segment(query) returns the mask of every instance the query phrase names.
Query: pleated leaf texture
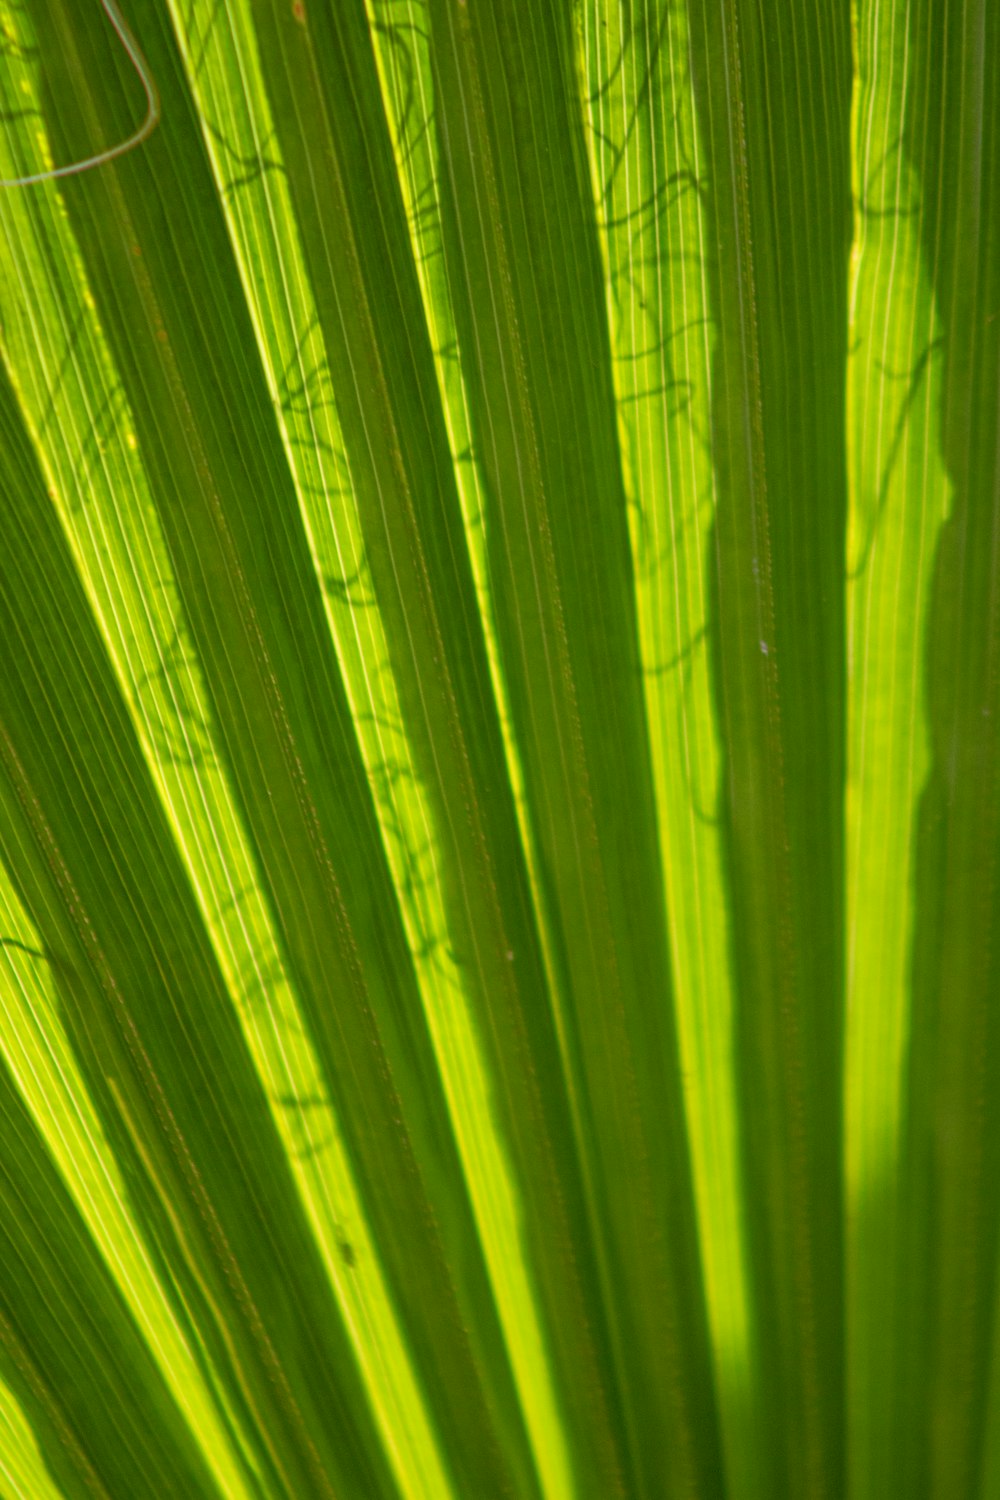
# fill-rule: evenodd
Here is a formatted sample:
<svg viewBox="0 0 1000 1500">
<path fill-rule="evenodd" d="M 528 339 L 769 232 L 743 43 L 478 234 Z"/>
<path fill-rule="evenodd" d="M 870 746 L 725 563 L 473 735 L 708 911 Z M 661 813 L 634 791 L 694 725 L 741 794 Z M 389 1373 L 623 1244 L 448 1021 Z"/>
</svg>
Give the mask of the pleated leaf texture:
<svg viewBox="0 0 1000 1500">
<path fill-rule="evenodd" d="M 996 1500 L 1000 1476 L 1000 6 L 990 0 L 120 0 L 0 0 L 0 1497 L 82 1500 Z"/>
</svg>

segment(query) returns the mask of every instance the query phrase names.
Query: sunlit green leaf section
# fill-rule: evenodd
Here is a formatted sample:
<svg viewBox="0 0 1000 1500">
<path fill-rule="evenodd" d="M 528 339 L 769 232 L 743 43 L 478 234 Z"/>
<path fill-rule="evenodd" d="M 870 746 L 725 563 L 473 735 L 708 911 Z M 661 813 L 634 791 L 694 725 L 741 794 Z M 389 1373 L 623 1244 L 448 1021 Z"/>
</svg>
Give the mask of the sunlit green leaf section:
<svg viewBox="0 0 1000 1500">
<path fill-rule="evenodd" d="M 569 1469 L 534 1302 L 520 1249 L 517 1196 L 491 1117 L 490 1084 L 482 1063 L 459 971 L 450 954 L 428 805 L 415 774 L 390 670 L 383 628 L 370 588 L 348 466 L 332 400 L 322 345 L 259 69 L 249 6 L 232 4 L 203 31 L 204 17 L 174 8 L 175 23 L 205 122 L 205 138 L 219 183 L 318 570 L 324 580 L 328 612 L 416 962 L 418 976 L 504 1330 L 546 1494 L 555 1498 L 570 1495 Z M 413 129 L 428 153 L 400 152 L 401 178 L 414 223 L 424 224 L 414 248 L 422 274 L 472 551 L 481 558 L 481 508 L 470 468 L 464 398 L 449 335 L 440 256 L 432 283 L 426 277 L 424 233 L 431 234 L 435 206 L 430 130 Z M 426 1432 L 427 1457 L 407 1468 L 407 1484 L 434 1498 L 446 1492 Z M 413 55 L 410 102 L 416 123 L 429 124 L 429 67 Z M 384 1379 L 397 1383 L 396 1362 L 385 1357 Z"/>
<path fill-rule="evenodd" d="M 924 684 L 925 628 L 937 538 L 951 500 L 940 452 L 940 327 L 922 242 L 926 233 L 919 178 L 904 148 L 904 110 L 912 82 L 908 5 L 859 6 L 853 131 L 856 227 L 852 264 L 849 387 L 850 504 L 848 542 L 849 760 L 847 800 L 847 939 L 848 987 L 846 1157 L 848 1220 L 848 1348 L 851 1485 L 856 1500 L 876 1500 L 892 1487 L 893 1452 L 880 1432 L 880 1394 L 894 1382 L 892 1326 L 904 1315 L 895 1268 L 900 1247 L 896 1184 L 904 1064 L 909 1028 L 910 967 L 914 933 L 914 866 L 918 803 L 930 766 Z"/>
<path fill-rule="evenodd" d="M 0 306 L 3 310 L 3 355 L 22 394 L 27 416 L 38 434 L 42 460 L 118 667 L 135 702 L 159 660 L 158 650 L 172 650 L 162 557 L 144 559 L 149 586 L 142 604 L 113 584 L 136 576 L 127 535 L 118 524 L 113 494 L 123 500 L 133 492 L 134 453 L 120 391 L 108 365 L 57 196 L 49 186 L 0 191 Z M 156 1277 L 130 1214 L 120 1178 L 77 1070 L 38 961 L 9 947 L 0 962 L 0 1045 L 47 1144 L 186 1417 L 200 1437 L 224 1493 L 236 1497 L 244 1493 L 237 1466 L 210 1394 Z M 12 45 L 1 77 L 7 125 L 0 139 L 0 169 L 6 178 L 48 165 L 47 144 L 36 128 L 34 77 L 25 55 Z M 0 932 L 36 947 L 32 931 L 5 874 L 0 879 Z M 4 17 L 5 36 L 30 46 L 23 16 L 9 12 Z M 141 548 L 150 541 L 140 524 L 137 540 Z M 159 726 L 168 737 L 179 725 L 173 723 Z"/>
<path fill-rule="evenodd" d="M 429 47 L 431 25 L 426 6 L 418 0 L 368 0 L 368 11 L 388 122 L 392 135 L 414 257 L 420 283 L 481 612 L 493 686 L 529 876 L 537 896 L 539 889 L 535 851 L 526 813 L 522 770 L 511 724 L 488 583 L 486 536 L 488 524 L 460 359 L 460 347 L 448 283 L 442 232 L 434 106 L 434 86 Z M 543 1343 L 523 1268 L 518 1259 L 491 1272 L 508 1282 L 506 1327 L 527 1409 L 529 1424 L 547 1494 L 569 1494 L 570 1472 L 563 1431 L 553 1399 Z M 560 1026 L 558 984 L 548 951 L 546 926 L 540 915 L 539 931 L 556 1009 L 556 1025 Z"/>
<path fill-rule="evenodd" d="M 418 1499 L 447 1492 L 340 1142 L 280 959 L 243 833 L 214 754 L 201 681 L 172 584 L 167 556 L 151 504 L 124 395 L 107 353 L 56 191 L 49 186 L 0 195 L 0 296 L 5 325 L 5 350 L 83 578 L 132 712 L 296 1172 L 297 1180 L 349 1326 L 405 1495 Z M 6 137 L 5 176 L 31 170 L 45 141 L 26 139 L 31 125 Z M 189 1411 L 202 1384 L 181 1346 L 170 1352 L 167 1375 Z M 207 1452 L 220 1455 L 230 1493 L 240 1491 L 226 1464 L 226 1445 L 216 1424 L 203 1428 Z M 88 1220 L 106 1255 L 113 1256 L 125 1222 L 108 1213 L 106 1237 Z M 33 80 L 26 66 L 3 82 L 30 100 Z M 211 1411 L 195 1407 L 204 1423 L 213 1423 Z"/>
<path fill-rule="evenodd" d="M 703 247 L 703 172 L 693 105 L 685 8 L 651 1 L 637 5 L 583 3 L 578 8 L 580 69 L 586 91 L 586 121 L 597 215 L 602 230 L 622 453 L 629 504 L 642 654 L 666 883 L 668 924 L 699 1219 L 731 1489 L 737 1496 L 753 1494 L 754 1440 L 746 1405 L 749 1341 L 739 1206 L 736 1121 L 732 1071 L 732 1000 L 718 805 L 721 760 L 709 679 L 708 616 L 714 488 L 711 445 L 710 362 L 712 341 Z"/>
<path fill-rule="evenodd" d="M 523 773 L 513 735 L 492 610 L 486 549 L 487 516 L 473 440 L 467 394 L 462 374 L 459 339 L 449 290 L 442 231 L 438 175 L 437 137 L 434 126 L 434 87 L 429 48 L 430 20 L 423 0 L 367 0 L 372 37 L 420 284 L 462 509 L 507 759 L 529 870 L 538 890 L 534 869 L 534 851 L 524 804 Z M 546 934 L 541 923 L 543 945 Z"/>
<path fill-rule="evenodd" d="M 0 870 L 0 926 L 4 935 L 25 947 L 6 946 L 0 954 L 0 1050 L 69 1189 L 166 1378 L 177 1403 L 202 1444 L 222 1493 L 237 1500 L 246 1495 L 229 1443 L 190 1347 L 175 1319 L 131 1216 L 123 1185 L 67 1041 L 48 987 L 46 966 L 27 951 L 38 941 L 5 873 Z M 0 1482 L 4 1463 L 28 1486 L 26 1495 L 44 1497 L 52 1481 L 34 1478 L 35 1448 L 27 1442 L 11 1396 L 7 1406 L 11 1427 L 9 1437 L 0 1437 Z"/>
<path fill-rule="evenodd" d="M 0 1500 L 59 1500 L 59 1493 L 46 1469 L 33 1432 L 16 1398 L 6 1385 L 0 1382 Z"/>
</svg>

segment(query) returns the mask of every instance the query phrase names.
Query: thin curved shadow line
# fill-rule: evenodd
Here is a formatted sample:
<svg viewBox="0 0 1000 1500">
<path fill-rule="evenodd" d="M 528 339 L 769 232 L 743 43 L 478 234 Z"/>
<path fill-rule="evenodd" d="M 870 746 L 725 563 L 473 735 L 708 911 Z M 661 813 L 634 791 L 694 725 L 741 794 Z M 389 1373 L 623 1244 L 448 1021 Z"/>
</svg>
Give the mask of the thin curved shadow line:
<svg viewBox="0 0 1000 1500">
<path fill-rule="evenodd" d="M 151 134 L 161 118 L 161 111 L 159 94 L 144 57 L 114 0 L 101 0 L 104 11 L 123 46 L 141 82 L 147 101 L 147 114 L 142 124 L 135 133 L 122 142 L 83 160 L 27 176 L 11 179 L 0 179 L 0 187 L 8 188 L 32 185 L 81 173 L 104 164 L 126 153 L 146 140 Z"/>
</svg>

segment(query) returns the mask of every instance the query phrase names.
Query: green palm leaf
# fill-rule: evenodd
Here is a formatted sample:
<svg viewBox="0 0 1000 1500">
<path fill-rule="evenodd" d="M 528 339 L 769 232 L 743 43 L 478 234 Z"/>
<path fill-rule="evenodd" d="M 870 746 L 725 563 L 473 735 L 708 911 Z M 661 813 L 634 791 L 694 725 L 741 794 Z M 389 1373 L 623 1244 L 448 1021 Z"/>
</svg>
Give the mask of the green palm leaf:
<svg viewBox="0 0 1000 1500">
<path fill-rule="evenodd" d="M 139 0 L 0 4 L 0 639 L 0 1495 L 406 1500 L 988 1499 L 1000 1484 L 998 1021 L 1000 330 L 998 16 L 985 0 L 751 5 L 742 0 L 489 4 L 484 0 Z"/>
</svg>

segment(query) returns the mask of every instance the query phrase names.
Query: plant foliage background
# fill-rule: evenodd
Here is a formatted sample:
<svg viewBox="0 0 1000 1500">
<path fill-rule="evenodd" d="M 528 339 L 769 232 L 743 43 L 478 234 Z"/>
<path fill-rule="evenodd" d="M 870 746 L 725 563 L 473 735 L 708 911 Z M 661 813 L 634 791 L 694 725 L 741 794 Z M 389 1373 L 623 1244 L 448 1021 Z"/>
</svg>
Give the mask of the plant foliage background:
<svg viewBox="0 0 1000 1500">
<path fill-rule="evenodd" d="M 1000 1494 L 998 956 L 1000 800 L 1000 10 L 988 0 L 368 0 L 89 0 L 0 4 L 0 642 L 0 1493 L 12 1496 L 598 1500 L 679 1497 L 980 1500 Z"/>
</svg>

